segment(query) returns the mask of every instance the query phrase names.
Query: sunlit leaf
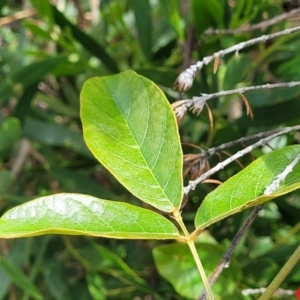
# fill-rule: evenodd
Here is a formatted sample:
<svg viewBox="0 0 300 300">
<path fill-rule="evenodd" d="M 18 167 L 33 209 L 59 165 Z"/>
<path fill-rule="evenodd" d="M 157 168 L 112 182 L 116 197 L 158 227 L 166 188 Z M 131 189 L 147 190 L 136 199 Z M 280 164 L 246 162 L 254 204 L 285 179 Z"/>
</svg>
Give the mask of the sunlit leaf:
<svg viewBox="0 0 300 300">
<path fill-rule="evenodd" d="M 104 200 L 85 195 L 65 193 L 42 197 L 11 209 L 0 218 L 0 238 L 10 238 L 36 236 L 46 234 L 58 234 L 81 235 L 96 236 L 116 238 L 149 239 L 170 239 L 177 238 L 179 234 L 172 222 L 157 213 L 122 202 Z"/>
<path fill-rule="evenodd" d="M 267 186 L 271 184 L 277 175 L 281 174 L 300 152 L 300 145 L 293 145 L 267 154 L 259 158 L 243 170 L 236 175 L 232 177 L 209 194 L 207 195 L 197 212 L 195 220 L 195 224 L 197 228 L 202 229 L 226 217 L 250 207 L 266 202 L 300 188 L 300 164 L 294 167 L 292 172 L 286 178 L 278 190 L 268 196 L 263 195 Z"/>
<path fill-rule="evenodd" d="M 182 155 L 176 121 L 170 105 L 160 89 L 149 80 L 132 71 L 128 71 L 114 76 L 90 79 L 84 84 L 81 95 L 81 115 L 85 140 L 89 148 L 94 155 L 127 189 L 137 197 L 161 210 L 169 212 L 180 205 L 182 194 Z"/>
</svg>

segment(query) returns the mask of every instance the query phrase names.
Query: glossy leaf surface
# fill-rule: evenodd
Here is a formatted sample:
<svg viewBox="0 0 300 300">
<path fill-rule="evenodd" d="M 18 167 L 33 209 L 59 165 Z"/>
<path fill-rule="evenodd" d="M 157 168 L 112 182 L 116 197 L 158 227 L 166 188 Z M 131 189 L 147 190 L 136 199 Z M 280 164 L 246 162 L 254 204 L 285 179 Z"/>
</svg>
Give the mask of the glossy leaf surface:
<svg viewBox="0 0 300 300">
<path fill-rule="evenodd" d="M 289 146 L 265 155 L 259 158 L 243 170 L 236 175 L 232 177 L 212 192 L 205 198 L 196 215 L 195 224 L 197 228 L 202 229 L 226 217 L 250 207 L 263 203 L 288 193 L 296 189 L 300 188 L 300 164 L 296 165 L 291 172 L 281 184 L 278 190 L 268 196 L 263 196 L 266 187 L 273 182 L 277 175 L 281 174 L 285 169 L 295 158 L 300 152 L 300 145 Z"/>
<path fill-rule="evenodd" d="M 115 201 L 104 200 L 85 195 L 63 193 L 44 197 L 26 203 L 10 210 L 1 217 L 0 222 L 0 238 L 10 238 L 36 236 L 46 234 L 58 234 L 81 235 L 108 237 L 114 238 L 151 239 L 168 239 L 177 238 L 179 234 L 175 226 L 168 220 L 162 216 L 151 211 L 128 204 Z"/>
<path fill-rule="evenodd" d="M 81 117 L 83 124 L 84 138 L 90 150 L 101 163 L 135 196 L 163 211 L 169 212 L 180 205 L 182 194 L 182 153 L 179 140 L 177 124 L 172 110 L 167 100 L 159 88 L 149 80 L 132 71 L 128 71 L 114 76 L 90 79 L 84 84 L 81 95 Z"/>
</svg>

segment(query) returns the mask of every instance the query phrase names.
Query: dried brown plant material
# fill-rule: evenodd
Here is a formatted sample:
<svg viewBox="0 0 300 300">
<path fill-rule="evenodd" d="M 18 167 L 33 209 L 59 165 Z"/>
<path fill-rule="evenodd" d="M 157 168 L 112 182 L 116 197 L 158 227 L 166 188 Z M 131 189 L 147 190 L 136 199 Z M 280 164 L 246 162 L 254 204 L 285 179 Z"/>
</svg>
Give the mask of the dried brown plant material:
<svg viewBox="0 0 300 300">
<path fill-rule="evenodd" d="M 204 183 L 210 183 L 220 185 L 222 184 L 222 182 L 218 180 L 212 179 L 207 179 L 202 182 Z"/>
<path fill-rule="evenodd" d="M 210 167 L 207 156 L 202 154 L 187 154 L 183 156 L 183 164 L 184 168 L 183 177 L 189 176 L 191 180 L 194 180 L 204 173 L 210 169 Z"/>
<path fill-rule="evenodd" d="M 210 127 L 211 132 L 213 129 L 213 116 L 211 111 L 207 103 L 205 102 L 206 107 L 207 107 L 209 119 Z"/>
<path fill-rule="evenodd" d="M 219 66 L 220 57 L 218 56 L 216 56 L 214 60 L 213 72 L 215 75 L 217 71 Z"/>
<path fill-rule="evenodd" d="M 191 108 L 192 112 L 196 115 L 198 116 L 201 113 L 206 102 L 206 98 L 203 98 L 203 99 L 195 101 L 194 102 Z"/>
<path fill-rule="evenodd" d="M 172 107 L 177 121 L 177 124 L 180 125 L 186 113 L 188 108 L 186 102 L 186 100 L 180 100 L 182 101 L 177 101 L 171 104 Z"/>
<path fill-rule="evenodd" d="M 194 72 L 189 69 L 188 69 L 184 71 L 180 73 L 180 74 L 175 81 L 173 88 L 178 90 L 180 93 L 184 93 L 186 91 L 190 89 L 193 84 L 194 79 L 195 75 L 195 72 Z"/>
<path fill-rule="evenodd" d="M 246 108 L 247 115 L 249 115 L 252 120 L 253 118 L 253 113 L 250 105 L 246 97 L 241 93 L 240 94 L 240 95 L 244 104 L 245 104 Z"/>
<path fill-rule="evenodd" d="M 237 159 L 235 161 L 243 170 L 244 168 L 244 167 L 242 163 Z M 232 155 L 232 154 L 224 150 L 222 152 L 229 157 L 233 156 Z"/>
</svg>

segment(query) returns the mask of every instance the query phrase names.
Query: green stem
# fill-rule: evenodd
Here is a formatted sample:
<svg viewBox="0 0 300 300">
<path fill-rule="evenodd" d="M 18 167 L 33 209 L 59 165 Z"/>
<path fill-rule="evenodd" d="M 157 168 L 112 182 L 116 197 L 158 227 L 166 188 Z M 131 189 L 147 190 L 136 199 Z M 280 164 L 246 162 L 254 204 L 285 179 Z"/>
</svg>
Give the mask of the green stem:
<svg viewBox="0 0 300 300">
<path fill-rule="evenodd" d="M 267 288 L 266 290 L 261 296 L 258 300 L 266 300 L 271 298 L 274 293 L 279 287 L 283 281 L 291 271 L 296 264 L 300 259 L 300 244 L 290 257 L 283 267 L 280 271 Z"/>
<path fill-rule="evenodd" d="M 199 272 L 203 283 L 206 290 L 207 298 L 209 300 L 214 300 L 214 297 L 209 283 L 207 278 L 202 264 L 193 240 L 190 239 L 190 236 L 183 222 L 181 215 L 179 211 L 174 211 L 173 214 L 176 220 L 180 226 L 183 232 L 187 238 L 187 243 L 189 247 L 197 266 Z"/>
</svg>

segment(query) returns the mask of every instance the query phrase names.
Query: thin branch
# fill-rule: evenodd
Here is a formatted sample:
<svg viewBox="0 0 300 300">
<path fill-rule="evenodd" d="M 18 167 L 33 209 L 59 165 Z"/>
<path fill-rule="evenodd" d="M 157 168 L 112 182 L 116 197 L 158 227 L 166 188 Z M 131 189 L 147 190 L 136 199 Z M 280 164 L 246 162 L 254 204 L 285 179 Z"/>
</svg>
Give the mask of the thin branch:
<svg viewBox="0 0 300 300">
<path fill-rule="evenodd" d="M 276 137 L 290 132 L 296 130 L 300 130 L 300 125 L 295 126 L 291 127 L 286 127 L 279 131 L 271 135 L 260 140 L 252 145 L 251 145 L 246 148 L 239 151 L 233 155 L 229 158 L 221 162 L 211 169 L 203 174 L 195 180 L 189 182 L 189 185 L 184 188 L 184 194 L 189 194 L 190 190 L 194 190 L 199 183 L 208 178 L 215 173 L 222 169 L 229 164 L 239 158 L 254 150 L 256 148 L 264 145 L 268 142 Z"/>
<path fill-rule="evenodd" d="M 90 9 L 91 13 L 91 22 L 94 26 L 98 24 L 100 20 L 100 9 L 99 11 L 100 4 L 100 0 L 89 0 Z"/>
<path fill-rule="evenodd" d="M 255 289 L 246 289 L 242 290 L 242 294 L 245 296 L 255 295 L 264 293 L 266 290 L 266 288 L 257 288 Z M 292 296 L 296 293 L 295 292 L 294 290 L 278 289 L 277 289 L 274 294 L 274 296 L 278 297 L 287 296 Z"/>
<path fill-rule="evenodd" d="M 253 209 L 242 226 L 237 233 L 232 241 L 230 246 L 215 269 L 213 273 L 209 279 L 210 286 L 212 286 L 223 270 L 225 268 L 228 266 L 234 251 L 244 235 L 251 225 L 261 209 L 264 205 L 260 204 L 253 208 Z M 291 173 L 296 164 L 298 164 L 300 160 L 300 154 L 298 154 L 292 162 L 287 166 L 283 172 L 276 176 L 272 183 L 266 187 L 265 192 L 264 190 L 264 195 L 270 195 L 279 188 L 279 184 L 286 178 L 289 173 Z M 202 291 L 199 297 L 199 300 L 205 300 L 206 296 L 206 292 Z M 272 288 L 273 293 L 278 286 L 274 285 Z M 268 294 L 271 295 L 273 294 Z"/>
<path fill-rule="evenodd" d="M 300 81 L 294 81 L 286 83 L 267 84 L 240 88 L 231 90 L 216 92 L 218 93 L 208 94 L 202 94 L 202 96 L 196 96 L 191 99 L 186 99 L 186 104 L 188 108 L 195 107 L 197 110 L 197 106 L 201 104 L 202 106 L 203 101 L 207 101 L 213 99 L 223 96 L 226 96 L 234 94 L 242 94 L 251 91 L 261 90 L 268 89 L 266 90 L 277 88 L 289 88 L 293 87 L 298 86 L 300 85 Z"/>
<path fill-rule="evenodd" d="M 35 9 L 27 9 L 22 11 L 21 11 L 11 15 L 0 18 L 0 26 L 7 25 L 13 22 L 18 21 L 25 18 L 31 17 L 37 14 Z"/>
<path fill-rule="evenodd" d="M 288 18 L 300 12 L 300 8 L 296 8 L 288 12 L 275 17 L 268 20 L 263 21 L 259 23 L 251 25 L 247 25 L 239 28 L 233 29 L 209 29 L 205 31 L 206 36 L 207 35 L 222 34 L 231 34 L 242 33 L 252 31 L 259 29 L 263 30 Z"/>
<path fill-rule="evenodd" d="M 294 87 L 300 85 L 300 81 L 293 81 L 291 82 L 285 83 L 267 84 L 240 88 L 231 90 L 216 92 L 218 93 L 207 94 L 203 94 L 200 96 L 196 96 L 191 99 L 187 99 L 174 102 L 172 105 L 175 114 L 179 125 L 188 110 L 188 109 L 192 109 L 193 113 L 199 115 L 202 111 L 204 106 L 208 100 L 214 99 L 222 96 L 226 96 L 234 94 L 239 94 L 241 95 L 247 92 L 252 91 L 267 89 L 282 88 L 289 88 Z"/>
<path fill-rule="evenodd" d="M 265 300 L 270 299 L 277 289 L 295 266 L 299 261 L 300 259 L 300 244 L 289 258 L 288 260 L 283 267 L 276 276 L 267 288 L 263 295 L 261 295 L 261 297 L 257 300 Z"/>
<path fill-rule="evenodd" d="M 245 137 L 229 142 L 222 144 L 216 147 L 209 148 L 208 150 L 202 152 L 209 154 L 208 155 L 210 156 L 216 153 L 217 152 L 236 145 L 239 144 L 241 144 L 247 141 L 255 139 L 259 139 L 270 136 L 271 135 L 277 132 L 281 131 L 281 129 L 275 129 L 277 130 L 273 130 L 264 132 L 260 132 L 260 133 Z"/>
<path fill-rule="evenodd" d="M 267 35 L 263 35 L 257 38 L 252 39 L 244 42 L 239 43 L 224 50 L 219 51 L 210 56 L 205 57 L 200 61 L 199 61 L 194 65 L 190 66 L 189 68 L 182 72 L 180 74 L 177 78 L 174 84 L 174 88 L 180 90 L 178 91 L 182 93 L 190 89 L 193 83 L 195 77 L 196 71 L 201 70 L 205 64 L 206 66 L 217 57 L 223 57 L 227 54 L 234 52 L 238 52 L 245 48 L 261 42 L 266 42 L 267 40 L 275 38 L 280 36 L 287 35 L 300 30 L 300 26 L 295 27 Z"/>
<path fill-rule="evenodd" d="M 254 207 L 244 223 L 235 236 L 230 246 L 226 252 L 210 277 L 208 281 L 209 281 L 210 286 L 212 286 L 223 270 L 224 268 L 228 267 L 233 253 L 242 238 L 253 222 L 258 213 L 261 209 L 262 208 L 262 204 L 258 205 L 258 206 Z M 203 289 L 198 299 L 199 300 L 205 300 L 206 298 L 206 293 Z"/>
</svg>

